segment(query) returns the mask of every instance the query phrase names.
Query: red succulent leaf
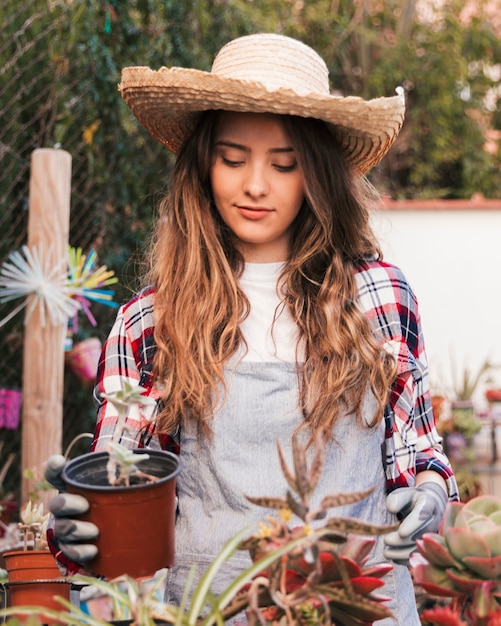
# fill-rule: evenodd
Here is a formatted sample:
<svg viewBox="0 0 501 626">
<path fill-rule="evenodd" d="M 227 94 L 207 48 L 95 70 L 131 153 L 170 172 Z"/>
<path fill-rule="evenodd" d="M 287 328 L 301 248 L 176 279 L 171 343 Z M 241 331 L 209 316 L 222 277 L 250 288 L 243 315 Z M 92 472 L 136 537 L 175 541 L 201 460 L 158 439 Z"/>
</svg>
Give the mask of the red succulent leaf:
<svg viewBox="0 0 501 626">
<path fill-rule="evenodd" d="M 322 552 L 319 556 L 321 567 L 321 581 L 325 582 L 342 579 L 338 564 L 332 554 Z M 351 578 L 361 575 L 361 570 L 358 564 L 351 559 L 345 556 L 340 556 L 339 559 L 343 564 L 347 574 Z"/>
<path fill-rule="evenodd" d="M 321 581 L 324 582 L 342 580 L 342 576 L 339 570 L 339 566 L 337 561 L 332 554 L 323 551 L 319 556 L 321 571 Z M 343 563 L 347 574 L 350 578 L 358 576 L 362 573 L 358 564 L 352 560 L 344 556 L 338 556 L 339 560 Z M 307 562 L 302 558 L 296 561 L 291 559 L 290 565 L 296 569 L 302 575 L 307 576 L 315 569 L 315 565 Z"/>
<path fill-rule="evenodd" d="M 458 612 L 450 607 L 435 607 L 437 608 L 423 610 L 421 614 L 421 620 L 423 625 L 426 626 L 430 624 L 434 626 L 467 626 L 466 622 L 462 621 Z"/>
<path fill-rule="evenodd" d="M 293 570 L 288 569 L 286 572 L 286 592 L 290 593 L 300 588 L 304 585 L 305 581 L 305 577 Z"/>
<path fill-rule="evenodd" d="M 478 620 L 473 623 L 486 624 L 486 619 L 492 616 L 497 612 L 501 610 L 494 594 L 498 587 L 498 583 L 494 581 L 484 581 L 479 585 L 477 586 L 473 594 L 473 599 L 469 608 Z"/>
<path fill-rule="evenodd" d="M 430 583 L 422 582 L 420 584 L 425 591 L 434 596 L 447 598 L 454 597 L 458 597 L 462 595 L 461 593 L 451 588 L 446 587 L 437 585 Z"/>
<path fill-rule="evenodd" d="M 366 577 L 374 577 L 381 578 L 383 577 L 394 569 L 392 564 L 388 563 L 381 563 L 379 564 L 375 564 L 363 569 L 361 574 Z"/>
<path fill-rule="evenodd" d="M 452 597 L 461 595 L 458 591 L 448 575 L 446 571 L 436 568 L 429 564 L 421 564 L 414 567 L 413 570 L 414 581 L 423 587 L 423 589 L 433 595 L 444 597 Z"/>
<path fill-rule="evenodd" d="M 462 572 L 455 569 L 447 569 L 446 573 L 456 589 L 461 592 L 467 594 L 474 591 L 478 586 L 482 584 L 483 580 L 471 576 L 471 572 L 463 571 Z"/>
<path fill-rule="evenodd" d="M 446 546 L 443 538 L 439 535 L 431 533 L 425 533 L 422 538 L 416 541 L 416 545 L 419 552 L 427 561 L 434 565 L 441 567 L 454 567 L 457 563 Z"/>
<path fill-rule="evenodd" d="M 363 536 L 351 534 L 347 534 L 347 540 L 339 549 L 338 553 L 362 565 L 366 561 L 372 550 L 376 542 L 375 538 L 370 538 Z"/>
<path fill-rule="evenodd" d="M 489 615 L 487 626 L 501 626 L 501 611 L 496 612 L 496 613 Z"/>
<path fill-rule="evenodd" d="M 478 574 L 484 578 L 489 580 L 498 578 L 501 574 L 501 556 L 495 557 L 488 557 L 486 558 L 478 556 L 467 556 L 462 559 L 463 563 L 468 566 L 469 569 Z"/>
<path fill-rule="evenodd" d="M 361 595 L 366 595 L 370 594 L 374 590 L 384 586 L 386 584 L 379 578 L 364 576 L 360 577 L 352 578 L 351 583 L 355 592 Z"/>
</svg>

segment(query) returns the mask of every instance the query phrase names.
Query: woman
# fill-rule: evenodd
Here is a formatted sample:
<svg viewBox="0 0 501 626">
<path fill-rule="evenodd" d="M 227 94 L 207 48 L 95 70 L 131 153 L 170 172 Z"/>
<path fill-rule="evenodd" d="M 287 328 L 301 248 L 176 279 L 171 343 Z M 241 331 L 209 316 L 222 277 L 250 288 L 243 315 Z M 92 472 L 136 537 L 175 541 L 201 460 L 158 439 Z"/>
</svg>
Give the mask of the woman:
<svg viewBox="0 0 501 626">
<path fill-rule="evenodd" d="M 370 101 L 330 96 L 326 63 L 309 47 L 285 36 L 263 34 L 238 38 L 220 50 L 210 73 L 177 68 L 166 69 L 128 68 L 122 74 L 121 93 L 140 123 L 177 155 L 167 197 L 161 202 L 145 289 L 121 309 L 102 353 L 95 392 L 99 407 L 94 450 L 104 450 L 116 426 L 116 410 L 103 396 L 119 390 L 124 380 L 141 385 L 159 402 L 152 429 L 145 413 L 131 412 L 124 444 L 169 447 L 181 454 L 184 469 L 178 480 L 179 514 L 176 527 L 176 565 L 169 573 L 167 596 L 171 602 L 179 603 L 189 569 L 195 561 L 202 572 L 228 538 L 253 521 L 263 520 L 264 510 L 249 503 L 245 496 L 283 495 L 285 486 L 276 451 L 277 437 L 290 455 L 290 441 L 296 433 L 310 446 L 320 433 L 327 443 L 325 467 L 315 498 L 331 493 L 375 488 L 370 498 L 335 512 L 383 524 L 404 518 L 398 530 L 377 542 L 373 561 L 392 559 L 396 564 L 384 587 L 396 620 L 381 623 L 419 624 L 410 577 L 405 565 L 419 535 L 438 528 L 448 499 L 458 499 L 455 481 L 436 432 L 430 402 L 426 360 L 416 300 L 400 269 L 381 261 L 381 251 L 369 224 L 369 210 L 378 200 L 363 175 L 381 160 L 398 134 L 404 115 L 403 95 Z M 87 533 L 71 534 L 56 519 L 55 530 L 62 552 L 82 562 L 94 555 Z M 239 554 L 232 559 L 218 582 L 221 588 L 248 562 Z"/>
</svg>

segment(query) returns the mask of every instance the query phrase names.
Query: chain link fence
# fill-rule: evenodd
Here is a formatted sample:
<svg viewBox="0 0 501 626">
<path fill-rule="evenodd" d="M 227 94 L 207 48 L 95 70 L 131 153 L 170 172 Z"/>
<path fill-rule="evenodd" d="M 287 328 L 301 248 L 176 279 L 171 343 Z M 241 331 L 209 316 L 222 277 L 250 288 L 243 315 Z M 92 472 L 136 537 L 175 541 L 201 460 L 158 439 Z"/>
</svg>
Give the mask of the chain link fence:
<svg viewBox="0 0 501 626">
<path fill-rule="evenodd" d="M 91 47 L 97 47 L 114 17 L 112 4 L 62 0 L 0 0 L 0 20 L 3 26 L 0 46 L 0 215 L 0 264 L 27 242 L 30 160 L 33 150 L 42 147 L 62 147 L 72 155 L 72 177 L 70 245 L 81 247 L 84 252 L 95 249 L 102 264 L 115 271 L 121 282 L 116 299 L 123 300 L 129 295 L 129 276 L 134 274 L 134 256 L 138 241 L 144 239 L 149 224 L 139 218 L 117 192 L 109 189 L 110 172 L 119 177 L 116 155 L 108 147 L 116 138 L 107 136 L 106 114 L 116 114 L 117 104 L 106 102 L 98 83 L 107 81 L 111 100 L 119 101 L 116 72 L 104 48 L 93 52 L 108 69 L 98 68 L 99 62 L 90 62 Z M 92 384 L 84 386 L 67 366 L 64 387 L 64 447 L 79 433 L 93 430 L 95 416 L 92 398 Z M 0 388 L 22 389 L 24 315 L 22 311 L 0 326 Z M 0 428 L 0 468 L 10 452 L 15 452 L 16 460 L 5 478 L 4 490 L 20 496 L 21 428 Z M 96 328 L 80 321 L 81 336 L 96 335 L 103 341 L 113 322 L 115 310 L 95 303 L 92 312 L 98 323 Z M 149 147 L 148 159 L 155 160 L 158 150 L 139 128 L 139 139 Z M 0 320 L 5 320 L 19 301 L 0 303 Z M 93 18 L 83 14 L 95 10 L 96 33 L 86 31 Z M 121 238 L 115 237 L 117 229 L 121 229 Z M 100 258 L 104 249 L 109 259 Z M 151 214 L 150 202 L 145 200 Z"/>
</svg>

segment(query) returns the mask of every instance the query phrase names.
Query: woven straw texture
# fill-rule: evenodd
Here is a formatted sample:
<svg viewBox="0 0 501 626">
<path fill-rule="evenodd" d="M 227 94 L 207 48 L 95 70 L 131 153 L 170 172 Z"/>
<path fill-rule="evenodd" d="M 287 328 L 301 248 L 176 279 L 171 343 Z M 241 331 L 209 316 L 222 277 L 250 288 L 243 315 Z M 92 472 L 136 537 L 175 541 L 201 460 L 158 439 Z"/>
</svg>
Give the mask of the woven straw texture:
<svg viewBox="0 0 501 626">
<path fill-rule="evenodd" d="M 181 68 L 162 68 L 156 71 L 146 67 L 130 67 L 123 70 L 120 91 L 125 101 L 139 122 L 171 151 L 177 153 L 187 136 L 191 133 L 200 113 L 210 109 L 231 111 L 284 114 L 317 118 L 330 124 L 348 159 L 355 169 L 364 173 L 379 162 L 395 140 L 403 123 L 405 107 L 403 92 L 395 96 L 366 101 L 357 97 L 339 97 L 330 95 L 327 67 L 319 55 L 300 41 L 278 35 L 257 34 L 239 38 L 224 46 L 215 59 L 211 72 Z"/>
</svg>

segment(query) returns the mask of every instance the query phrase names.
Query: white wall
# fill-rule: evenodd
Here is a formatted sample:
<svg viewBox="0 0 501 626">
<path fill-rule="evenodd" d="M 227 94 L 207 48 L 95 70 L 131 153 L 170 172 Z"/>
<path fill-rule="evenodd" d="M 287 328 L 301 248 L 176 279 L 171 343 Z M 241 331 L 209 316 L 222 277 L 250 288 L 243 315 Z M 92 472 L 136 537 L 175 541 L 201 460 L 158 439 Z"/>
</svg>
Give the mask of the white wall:
<svg viewBox="0 0 501 626">
<path fill-rule="evenodd" d="M 486 359 L 501 364 L 501 211 L 491 210 L 385 210 L 374 215 L 373 224 L 382 246 L 385 260 L 400 266 L 418 297 L 430 369 L 431 384 L 451 383 L 451 370 L 453 361 L 459 375 L 466 366 L 475 369 Z M 496 379 L 501 387 L 501 367 Z"/>
</svg>

